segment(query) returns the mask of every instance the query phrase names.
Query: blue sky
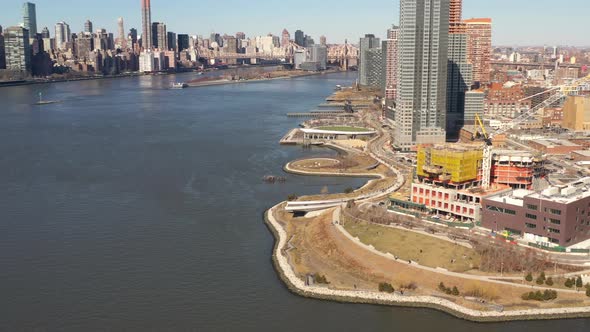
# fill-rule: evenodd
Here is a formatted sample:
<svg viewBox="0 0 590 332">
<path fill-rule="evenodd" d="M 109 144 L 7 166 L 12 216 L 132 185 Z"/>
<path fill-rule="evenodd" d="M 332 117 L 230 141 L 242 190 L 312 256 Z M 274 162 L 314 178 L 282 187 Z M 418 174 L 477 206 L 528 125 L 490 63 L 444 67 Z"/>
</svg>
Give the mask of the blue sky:
<svg viewBox="0 0 590 332">
<path fill-rule="evenodd" d="M 350 0 L 304 0 L 288 1 L 266 0 L 234 0 L 212 1 L 178 0 L 152 0 L 152 20 L 165 22 L 169 32 L 209 35 L 213 31 L 231 34 L 243 30 L 249 37 L 269 33 L 279 34 L 285 27 L 293 34 L 296 29 L 301 29 L 318 40 L 321 34 L 327 35 L 328 42 L 343 42 L 345 37 L 354 42 L 362 35 L 369 32 L 383 37 L 387 28 L 399 20 L 399 0 L 354 1 Z M 590 35 L 587 21 L 590 14 L 590 0 L 570 0 L 561 2 L 553 0 L 464 0 L 464 18 L 477 17 L 491 17 L 494 21 L 494 44 L 511 46 L 552 44 L 585 46 L 590 45 Z M 125 30 L 134 27 L 140 29 L 140 0 L 100 0 L 79 2 L 70 0 L 36 0 L 38 28 L 48 26 L 53 37 L 54 23 L 63 20 L 70 24 L 72 32 L 82 31 L 85 19 L 93 21 L 95 29 L 104 27 L 110 31 L 115 31 L 117 17 L 125 18 Z M 0 25 L 6 27 L 20 23 L 22 2 L 18 0 L 0 0 Z"/>
</svg>

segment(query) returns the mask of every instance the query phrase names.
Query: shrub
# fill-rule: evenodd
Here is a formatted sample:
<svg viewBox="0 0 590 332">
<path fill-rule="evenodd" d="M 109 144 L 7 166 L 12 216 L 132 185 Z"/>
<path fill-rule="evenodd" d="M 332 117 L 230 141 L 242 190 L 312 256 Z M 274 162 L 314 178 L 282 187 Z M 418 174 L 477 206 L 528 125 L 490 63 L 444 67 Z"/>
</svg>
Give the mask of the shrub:
<svg viewBox="0 0 590 332">
<path fill-rule="evenodd" d="M 541 279 L 544 281 L 546 280 L 546 276 L 544 271 L 542 272 L 541 273 L 539 277 Z"/>
<path fill-rule="evenodd" d="M 406 284 L 401 284 L 400 287 L 401 288 L 409 290 L 416 290 L 418 287 L 416 283 L 414 282 L 410 282 Z"/>
<path fill-rule="evenodd" d="M 526 281 L 531 282 L 533 281 L 533 277 L 531 273 L 529 272 L 525 278 Z"/>
<path fill-rule="evenodd" d="M 586 296 L 589 297 L 590 297 L 590 287 L 586 289 Z"/>
<path fill-rule="evenodd" d="M 455 285 L 452 290 L 452 295 L 457 296 L 461 295 L 460 294 L 460 293 L 457 287 Z"/>
<path fill-rule="evenodd" d="M 393 286 L 389 283 L 388 283 L 383 282 L 379 284 L 379 291 L 381 292 L 394 293 L 395 290 L 394 290 Z"/>
<path fill-rule="evenodd" d="M 574 281 L 572 279 L 568 278 L 568 280 L 567 278 L 564 284 L 567 288 L 572 288 L 574 284 Z"/>
<path fill-rule="evenodd" d="M 551 286 L 555 285 L 554 284 L 554 282 L 552 278 L 553 277 L 548 277 L 550 278 L 547 278 L 546 282 L 545 280 L 546 285 Z"/>
<path fill-rule="evenodd" d="M 350 187 L 349 187 L 345 189 L 344 192 L 346 194 L 350 194 L 354 192 L 354 189 Z"/>
<path fill-rule="evenodd" d="M 289 200 L 287 201 L 294 201 L 298 199 L 298 196 L 294 194 L 290 194 L 292 195 L 288 195 L 287 199 Z"/>
<path fill-rule="evenodd" d="M 544 280 L 545 281 L 540 275 L 536 280 L 536 282 L 539 286 L 540 285 L 544 284 Z"/>
<path fill-rule="evenodd" d="M 442 292 L 445 292 L 446 291 L 446 287 L 443 282 L 440 282 L 439 287 L 438 285 L 438 289 Z"/>
<path fill-rule="evenodd" d="M 325 276 L 316 273 L 315 275 L 314 273 L 314 279 L 317 284 L 329 284 L 329 282 Z"/>
</svg>

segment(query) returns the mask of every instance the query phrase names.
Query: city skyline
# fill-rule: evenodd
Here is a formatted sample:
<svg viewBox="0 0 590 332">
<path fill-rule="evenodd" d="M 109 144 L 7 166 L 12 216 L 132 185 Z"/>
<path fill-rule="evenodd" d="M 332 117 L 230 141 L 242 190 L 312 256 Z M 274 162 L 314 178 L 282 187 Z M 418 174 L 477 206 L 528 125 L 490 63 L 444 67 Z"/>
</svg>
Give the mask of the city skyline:
<svg viewBox="0 0 590 332">
<path fill-rule="evenodd" d="M 180 12 L 163 1 L 155 0 L 151 3 L 152 11 L 152 21 L 167 23 L 168 31 L 207 36 L 212 32 L 234 34 L 238 31 L 245 31 L 249 37 L 271 33 L 278 36 L 285 27 L 292 35 L 298 28 L 317 39 L 322 35 L 326 35 L 328 43 L 343 43 L 345 39 L 355 44 L 359 37 L 367 33 L 372 33 L 383 40 L 386 36 L 386 29 L 393 24 L 400 24 L 396 21 L 399 14 L 399 0 L 376 0 L 369 7 L 365 4 L 351 4 L 347 6 L 338 6 L 330 1 L 319 3 L 303 0 L 303 6 L 307 3 L 315 8 L 318 14 L 312 14 L 308 11 L 294 11 L 286 4 L 277 5 L 267 0 L 260 0 L 257 6 L 238 8 L 239 3 L 219 4 L 211 3 L 205 12 L 197 3 L 182 1 L 177 4 L 184 9 Z M 528 46 L 535 45 L 590 46 L 590 41 L 582 34 L 573 34 L 569 31 L 583 31 L 584 13 L 590 6 L 587 2 L 580 0 L 572 0 L 568 8 L 581 8 L 558 17 L 554 15 L 555 7 L 554 3 L 545 0 L 535 1 L 535 15 L 524 15 L 531 7 L 530 1 L 513 3 L 508 0 L 499 0 L 492 2 L 483 2 L 475 0 L 466 0 L 463 5 L 463 18 L 468 19 L 474 17 L 491 17 L 494 21 L 493 44 L 497 46 Z M 85 20 L 93 21 L 95 29 L 104 28 L 112 32 L 117 32 L 117 19 L 123 16 L 127 29 L 135 28 L 141 31 L 140 0 L 122 3 L 111 0 L 105 0 L 99 4 L 90 4 L 83 9 L 89 13 L 82 12 L 80 7 L 72 6 L 64 0 L 40 0 L 35 2 L 37 9 L 37 26 L 39 31 L 44 27 L 50 28 L 60 21 L 66 21 L 72 28 L 72 32 L 83 31 Z M 0 25 L 7 27 L 23 23 L 22 12 L 23 2 L 13 2 L 0 13 Z M 355 20 L 360 17 L 371 17 L 360 24 L 350 24 L 350 20 Z M 288 13 L 290 19 L 285 22 L 284 15 L 276 15 L 275 12 Z M 195 13 L 192 17 L 182 13 Z M 243 17 L 248 17 L 248 22 L 244 21 Z M 325 13 L 323 18 L 318 13 Z"/>
</svg>

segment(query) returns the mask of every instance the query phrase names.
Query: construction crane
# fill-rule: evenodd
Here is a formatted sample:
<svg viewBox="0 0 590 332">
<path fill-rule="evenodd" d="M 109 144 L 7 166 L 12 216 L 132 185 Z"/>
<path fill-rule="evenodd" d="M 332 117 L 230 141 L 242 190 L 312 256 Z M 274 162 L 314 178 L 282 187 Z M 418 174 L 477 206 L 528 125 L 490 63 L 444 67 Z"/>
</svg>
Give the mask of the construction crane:
<svg viewBox="0 0 590 332">
<path fill-rule="evenodd" d="M 581 87 L 585 85 L 590 85 L 590 75 L 577 80 L 568 85 L 561 86 L 551 89 L 552 94 L 542 102 L 536 106 L 528 110 L 514 119 L 508 124 L 488 134 L 479 115 L 476 114 L 476 119 L 478 124 L 481 128 L 484 135 L 484 142 L 482 168 L 482 187 L 486 189 L 490 188 L 491 182 L 491 171 L 493 159 L 493 138 L 498 135 L 500 135 L 518 126 L 534 116 L 539 110 L 543 109 L 568 96 L 573 95 L 578 95 Z"/>
</svg>

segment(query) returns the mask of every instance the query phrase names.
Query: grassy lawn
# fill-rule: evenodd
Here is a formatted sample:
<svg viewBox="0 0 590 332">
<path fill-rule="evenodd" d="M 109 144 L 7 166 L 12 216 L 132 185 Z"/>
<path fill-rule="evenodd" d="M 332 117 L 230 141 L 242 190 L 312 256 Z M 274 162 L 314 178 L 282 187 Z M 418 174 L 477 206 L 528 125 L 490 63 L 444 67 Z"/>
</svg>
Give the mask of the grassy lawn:
<svg viewBox="0 0 590 332">
<path fill-rule="evenodd" d="M 353 132 L 367 132 L 371 131 L 370 129 L 359 127 L 336 126 L 326 126 L 324 127 L 319 127 L 315 129 L 330 131 Z"/>
<path fill-rule="evenodd" d="M 410 260 L 418 262 L 422 265 L 435 268 L 440 267 L 456 272 L 464 272 L 480 265 L 480 257 L 474 250 L 443 240 L 409 231 L 406 231 L 388 227 L 366 223 L 357 223 L 347 222 L 344 227 L 352 236 L 357 237 L 365 244 L 372 245 L 378 250 L 385 253 L 389 252 L 394 255 L 399 257 L 400 260 Z M 454 259 L 454 263 L 450 262 Z"/>
</svg>

